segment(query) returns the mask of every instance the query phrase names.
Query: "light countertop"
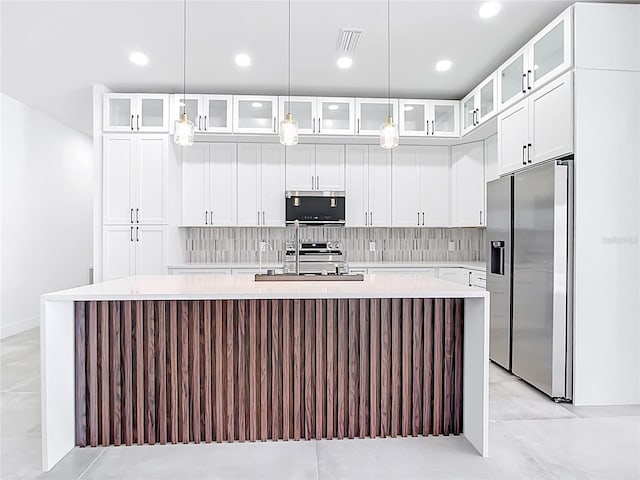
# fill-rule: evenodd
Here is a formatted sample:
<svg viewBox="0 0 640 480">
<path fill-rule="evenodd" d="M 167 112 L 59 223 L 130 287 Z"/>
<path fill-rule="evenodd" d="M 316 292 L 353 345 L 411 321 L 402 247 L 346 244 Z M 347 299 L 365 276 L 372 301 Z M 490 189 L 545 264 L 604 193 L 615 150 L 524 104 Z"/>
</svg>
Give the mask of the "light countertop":
<svg viewBox="0 0 640 480">
<path fill-rule="evenodd" d="M 43 301 L 106 300 L 187 300 L 210 299 L 279 299 L 302 298 L 473 298 L 488 298 L 488 292 L 478 289 L 418 274 L 377 273 L 366 275 L 363 282 L 295 282 L 255 282 L 253 274 L 219 275 L 174 275 L 129 277 L 46 294 L 41 297 Z"/>
<path fill-rule="evenodd" d="M 441 261 L 419 262 L 347 262 L 350 268 L 449 268 L 462 268 L 485 271 L 487 264 L 483 261 Z M 169 269 L 229 269 L 258 268 L 258 263 L 248 262 L 244 263 L 195 263 L 173 264 L 168 266 Z M 263 269 L 282 268 L 282 263 L 264 263 L 262 264 Z"/>
</svg>

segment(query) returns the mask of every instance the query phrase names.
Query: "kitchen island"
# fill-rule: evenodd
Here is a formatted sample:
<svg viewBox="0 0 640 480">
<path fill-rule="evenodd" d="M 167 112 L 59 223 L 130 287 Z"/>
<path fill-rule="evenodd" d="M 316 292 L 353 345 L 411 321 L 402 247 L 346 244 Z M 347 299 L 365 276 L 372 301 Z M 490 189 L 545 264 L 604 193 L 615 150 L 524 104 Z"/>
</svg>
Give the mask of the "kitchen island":
<svg viewBox="0 0 640 480">
<path fill-rule="evenodd" d="M 363 282 L 255 282 L 253 275 L 179 276 L 132 277 L 44 295 L 41 299 L 42 425 L 43 470 L 49 470 L 75 446 L 352 438 L 463 434 L 482 456 L 488 455 L 488 329 L 489 293 L 418 274 L 367 274 Z"/>
</svg>

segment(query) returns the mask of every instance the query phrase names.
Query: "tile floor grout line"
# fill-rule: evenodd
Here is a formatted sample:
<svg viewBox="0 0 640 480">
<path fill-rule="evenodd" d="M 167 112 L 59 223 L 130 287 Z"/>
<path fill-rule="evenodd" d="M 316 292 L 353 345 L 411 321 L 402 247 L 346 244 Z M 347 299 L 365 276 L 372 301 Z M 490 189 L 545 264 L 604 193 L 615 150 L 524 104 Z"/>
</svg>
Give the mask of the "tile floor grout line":
<svg viewBox="0 0 640 480">
<path fill-rule="evenodd" d="M 106 451 L 108 447 L 103 447 L 102 451 L 98 454 L 94 460 L 86 467 L 76 479 L 77 480 L 81 480 L 82 478 L 91 468 Z"/>
</svg>

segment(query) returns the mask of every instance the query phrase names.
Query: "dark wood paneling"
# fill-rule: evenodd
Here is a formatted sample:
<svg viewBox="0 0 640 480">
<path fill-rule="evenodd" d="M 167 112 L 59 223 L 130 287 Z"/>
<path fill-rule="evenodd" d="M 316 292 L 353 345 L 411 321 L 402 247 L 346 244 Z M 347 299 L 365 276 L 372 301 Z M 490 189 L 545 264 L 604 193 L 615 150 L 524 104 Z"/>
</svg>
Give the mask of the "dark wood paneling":
<svg viewBox="0 0 640 480">
<path fill-rule="evenodd" d="M 76 441 L 78 445 L 197 442 L 282 439 L 460 434 L 462 429 L 463 300 L 459 299 L 390 299 L 262 300 L 76 302 Z"/>
</svg>

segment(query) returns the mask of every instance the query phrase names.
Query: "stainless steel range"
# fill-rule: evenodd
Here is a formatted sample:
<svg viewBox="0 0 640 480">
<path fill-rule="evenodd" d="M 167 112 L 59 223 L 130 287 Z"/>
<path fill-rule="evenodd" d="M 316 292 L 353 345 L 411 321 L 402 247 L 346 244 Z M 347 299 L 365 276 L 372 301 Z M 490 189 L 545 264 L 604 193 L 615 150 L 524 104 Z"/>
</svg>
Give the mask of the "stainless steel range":
<svg viewBox="0 0 640 480">
<path fill-rule="evenodd" d="M 299 243 L 299 258 L 300 274 L 339 275 L 343 275 L 348 273 L 348 265 L 345 261 L 341 243 L 337 241 L 319 242 L 306 240 Z M 296 251 L 294 242 L 287 242 L 286 246 L 285 263 L 284 273 L 296 273 Z"/>
</svg>

